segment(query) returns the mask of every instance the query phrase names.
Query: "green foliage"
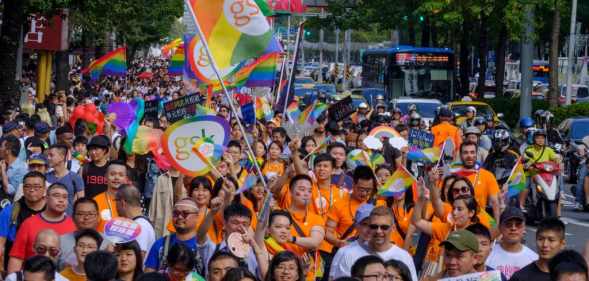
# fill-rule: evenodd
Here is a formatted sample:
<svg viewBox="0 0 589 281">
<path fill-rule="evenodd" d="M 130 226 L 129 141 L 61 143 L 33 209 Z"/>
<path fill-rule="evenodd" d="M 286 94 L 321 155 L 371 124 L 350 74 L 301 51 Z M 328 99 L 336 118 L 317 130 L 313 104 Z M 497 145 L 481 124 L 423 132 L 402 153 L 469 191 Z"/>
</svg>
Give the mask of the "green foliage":
<svg viewBox="0 0 589 281">
<path fill-rule="evenodd" d="M 569 106 L 565 106 L 552 109 L 551 110 L 555 117 L 554 120 L 554 124 L 558 124 L 567 118 L 574 117 L 585 116 L 589 116 L 589 103 L 576 103 L 578 104 L 573 104 Z"/>
<path fill-rule="evenodd" d="M 498 98 L 483 100 L 487 103 L 494 109 L 496 113 L 504 113 L 503 121 L 507 123 L 510 127 L 514 128 L 517 124 L 520 118 L 519 114 L 520 110 L 520 98 L 505 98 L 502 97 Z M 539 109 L 545 110 L 549 108 L 548 102 L 543 100 L 532 100 L 532 112 Z"/>
</svg>

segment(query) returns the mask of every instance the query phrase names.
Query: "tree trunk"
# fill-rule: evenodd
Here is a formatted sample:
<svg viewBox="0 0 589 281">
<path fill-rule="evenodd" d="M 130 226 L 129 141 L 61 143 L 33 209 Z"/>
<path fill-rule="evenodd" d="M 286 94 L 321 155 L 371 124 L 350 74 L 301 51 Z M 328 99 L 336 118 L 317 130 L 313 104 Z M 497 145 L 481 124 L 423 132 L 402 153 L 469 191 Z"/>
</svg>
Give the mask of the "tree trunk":
<svg viewBox="0 0 589 281">
<path fill-rule="evenodd" d="M 63 51 L 59 52 L 56 52 L 55 57 L 56 71 L 55 76 L 56 74 L 56 91 L 62 90 L 67 92 L 69 85 L 69 81 L 68 76 L 69 68 L 68 51 Z"/>
<path fill-rule="evenodd" d="M 408 31 L 409 41 L 409 45 L 414 46 L 416 46 L 415 26 L 415 24 L 414 19 L 410 16 L 409 15 L 408 24 Z"/>
<path fill-rule="evenodd" d="M 465 96 L 469 94 L 469 64 L 470 66 L 469 57 L 469 48 L 470 38 L 469 37 L 470 23 L 466 18 L 463 22 L 460 43 L 460 92 L 461 96 Z"/>
<path fill-rule="evenodd" d="M 435 26 L 436 25 L 432 23 L 430 24 L 431 34 L 431 45 L 432 47 L 436 47 L 439 46 L 438 41 L 437 43 L 438 38 L 438 34 L 437 30 Z"/>
<path fill-rule="evenodd" d="M 505 74 L 505 56 L 507 45 L 507 30 L 506 25 L 502 22 L 498 37 L 496 49 L 496 71 L 495 75 L 496 89 L 496 96 L 500 97 L 504 96 L 504 91 L 503 87 Z"/>
<path fill-rule="evenodd" d="M 551 39 L 550 54 L 549 58 L 550 72 L 549 99 L 550 106 L 555 108 L 558 104 L 559 93 L 558 64 L 558 56 L 560 29 L 560 16 L 559 1 L 555 0 L 554 3 L 553 21 L 552 24 Z"/>
<path fill-rule="evenodd" d="M 0 44 L 0 107 L 5 109 L 10 106 L 18 104 L 18 100 L 20 96 L 18 93 L 18 85 L 16 82 L 16 68 L 18 44 L 20 37 L 20 29 L 25 19 L 24 14 L 24 9 L 27 1 L 23 0 L 4 0 L 4 2 Z"/>
<path fill-rule="evenodd" d="M 426 16 L 422 24 L 422 31 L 421 46 L 424 47 L 430 47 L 430 38 L 431 26 L 429 16 Z"/>
<path fill-rule="evenodd" d="M 487 64 L 488 42 L 488 32 L 487 23 L 488 17 L 481 13 L 480 27 L 479 32 L 479 50 L 478 54 L 479 60 L 479 77 L 477 83 L 478 92 L 482 98 L 485 88 L 486 74 Z"/>
</svg>

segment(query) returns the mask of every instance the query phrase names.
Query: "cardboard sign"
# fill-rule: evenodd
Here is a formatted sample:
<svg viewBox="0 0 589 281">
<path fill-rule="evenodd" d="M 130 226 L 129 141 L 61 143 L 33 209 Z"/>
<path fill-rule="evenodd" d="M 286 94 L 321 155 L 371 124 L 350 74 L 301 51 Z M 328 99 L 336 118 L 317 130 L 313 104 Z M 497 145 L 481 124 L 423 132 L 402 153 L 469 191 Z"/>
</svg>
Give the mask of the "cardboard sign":
<svg viewBox="0 0 589 281">
<path fill-rule="evenodd" d="M 353 102 L 351 96 L 348 96 L 329 107 L 328 111 L 330 120 L 339 121 L 340 121 L 347 117 L 356 111 L 356 110 L 353 105 Z"/>
<path fill-rule="evenodd" d="M 198 94 L 194 94 L 186 96 L 164 103 L 164 111 L 167 119 L 169 123 L 174 123 L 178 121 L 195 115 L 196 109 L 196 104 L 201 103 L 202 97 Z"/>
<path fill-rule="evenodd" d="M 195 116 L 175 123 L 166 130 L 162 138 L 162 145 L 164 153 L 172 166 L 186 176 L 194 177 L 206 174 L 211 168 L 208 163 L 202 160 L 192 149 L 199 139 L 204 138 L 213 143 L 225 147 L 230 139 L 229 133 L 230 131 L 228 122 L 223 118 L 215 116 Z"/>
<path fill-rule="evenodd" d="M 456 277 L 454 277 L 439 279 L 439 281 L 501 281 L 501 276 L 500 271 L 496 270 L 493 271 L 479 272 L 463 275 Z"/>
<path fill-rule="evenodd" d="M 145 100 L 144 113 L 144 118 L 157 119 L 158 117 L 158 109 L 160 100 L 158 99 L 154 99 L 156 100 L 146 101 Z"/>
<path fill-rule="evenodd" d="M 414 147 L 418 147 L 422 149 L 432 147 L 433 145 L 434 139 L 434 135 L 426 131 L 422 130 L 409 129 L 409 135 L 408 139 L 410 146 Z"/>
</svg>

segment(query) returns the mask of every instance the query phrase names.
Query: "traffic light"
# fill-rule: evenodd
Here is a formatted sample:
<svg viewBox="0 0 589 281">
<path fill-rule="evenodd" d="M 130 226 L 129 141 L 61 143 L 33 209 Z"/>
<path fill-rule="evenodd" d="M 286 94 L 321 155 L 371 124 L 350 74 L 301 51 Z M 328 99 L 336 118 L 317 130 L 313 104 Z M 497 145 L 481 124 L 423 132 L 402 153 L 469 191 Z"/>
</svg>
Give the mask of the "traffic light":
<svg viewBox="0 0 589 281">
<path fill-rule="evenodd" d="M 305 36 L 310 36 L 311 35 L 311 31 L 306 30 L 304 33 Z"/>
<path fill-rule="evenodd" d="M 419 16 L 419 22 L 423 22 L 424 20 L 424 16 Z"/>
</svg>

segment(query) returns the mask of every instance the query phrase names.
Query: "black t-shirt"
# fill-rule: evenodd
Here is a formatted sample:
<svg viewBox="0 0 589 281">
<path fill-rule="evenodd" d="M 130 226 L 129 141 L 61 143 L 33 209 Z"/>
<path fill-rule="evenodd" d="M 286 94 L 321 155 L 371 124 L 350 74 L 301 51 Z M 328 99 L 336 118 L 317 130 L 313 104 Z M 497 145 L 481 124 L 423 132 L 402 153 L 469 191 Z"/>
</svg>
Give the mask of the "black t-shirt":
<svg viewBox="0 0 589 281">
<path fill-rule="evenodd" d="M 97 166 L 94 162 L 90 162 L 83 167 L 82 177 L 84 181 L 85 189 L 85 197 L 89 198 L 93 198 L 100 193 L 107 191 L 106 173 L 107 169 L 107 164 L 101 167 Z"/>
<path fill-rule="evenodd" d="M 509 281 L 531 281 L 529 280 L 538 281 L 550 281 L 550 274 L 542 271 L 540 269 L 535 262 L 533 262 L 518 271 L 513 274 Z"/>
<path fill-rule="evenodd" d="M 39 210 L 34 210 L 28 207 L 28 206 L 25 202 L 25 198 L 20 198 L 17 202 L 20 206 L 18 207 L 20 208 L 18 214 L 16 218 L 16 230 L 18 231 L 22 222 L 28 218 L 37 214 L 40 213 L 45 210 L 45 206 Z M 13 211 L 16 206 L 16 202 L 14 206 L 13 207 Z"/>
</svg>

